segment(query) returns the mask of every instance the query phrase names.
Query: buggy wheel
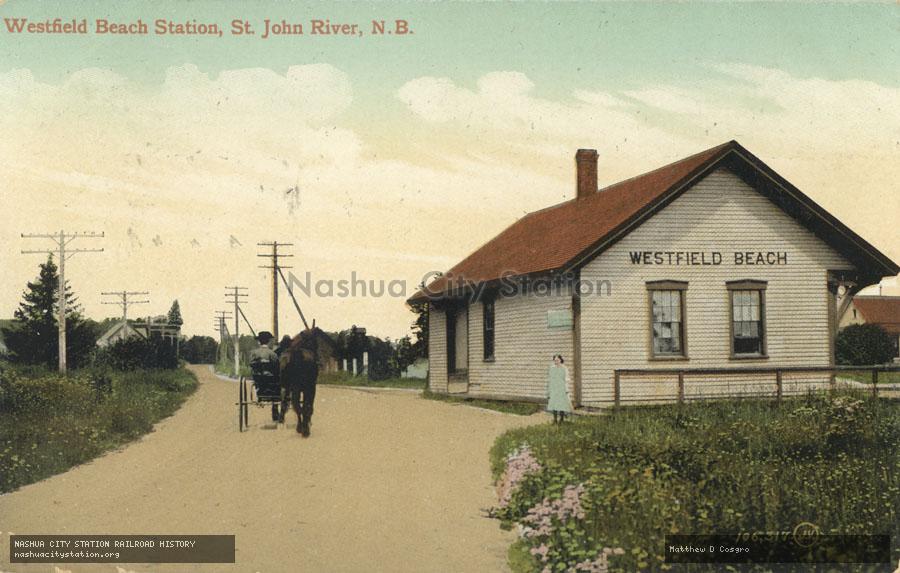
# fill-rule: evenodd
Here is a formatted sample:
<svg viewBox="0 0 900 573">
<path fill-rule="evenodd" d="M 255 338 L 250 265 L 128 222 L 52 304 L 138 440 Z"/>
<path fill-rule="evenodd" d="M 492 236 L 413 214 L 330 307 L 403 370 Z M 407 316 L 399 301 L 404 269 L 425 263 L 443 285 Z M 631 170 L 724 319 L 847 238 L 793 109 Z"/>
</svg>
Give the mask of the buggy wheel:
<svg viewBox="0 0 900 573">
<path fill-rule="evenodd" d="M 244 412 L 245 390 L 244 378 L 242 377 L 238 380 L 239 394 L 238 410 L 239 426 L 239 432 L 242 432 L 244 428 Z"/>
<path fill-rule="evenodd" d="M 245 400 L 244 398 L 243 413 L 243 424 L 245 428 L 249 427 L 248 421 L 249 417 L 249 405 L 250 399 L 248 399 L 250 392 L 248 389 L 248 383 L 246 379 L 247 378 L 243 378 L 244 392 Z"/>
</svg>

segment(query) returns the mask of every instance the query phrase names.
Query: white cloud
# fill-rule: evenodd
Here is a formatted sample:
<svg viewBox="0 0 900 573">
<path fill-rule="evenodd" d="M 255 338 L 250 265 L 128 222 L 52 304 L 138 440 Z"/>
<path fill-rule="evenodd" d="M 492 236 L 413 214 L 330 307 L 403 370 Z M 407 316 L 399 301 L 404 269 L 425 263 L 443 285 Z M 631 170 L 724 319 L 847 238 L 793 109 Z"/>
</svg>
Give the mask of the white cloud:
<svg viewBox="0 0 900 573">
<path fill-rule="evenodd" d="M 515 151 L 539 164 L 548 160 L 559 161 L 562 156 L 572 155 L 576 147 L 598 147 L 602 157 L 615 157 L 624 165 L 644 156 L 650 148 L 674 156 L 683 139 L 646 121 L 635 106 L 622 98 L 601 90 L 576 90 L 569 101 L 560 102 L 534 96 L 534 83 L 525 75 L 517 72 L 493 72 L 480 77 L 475 90 L 458 85 L 448 78 L 424 77 L 409 81 L 398 90 L 397 96 L 415 115 L 428 122 L 464 128 L 469 132 L 473 150 L 485 146 Z"/>
</svg>

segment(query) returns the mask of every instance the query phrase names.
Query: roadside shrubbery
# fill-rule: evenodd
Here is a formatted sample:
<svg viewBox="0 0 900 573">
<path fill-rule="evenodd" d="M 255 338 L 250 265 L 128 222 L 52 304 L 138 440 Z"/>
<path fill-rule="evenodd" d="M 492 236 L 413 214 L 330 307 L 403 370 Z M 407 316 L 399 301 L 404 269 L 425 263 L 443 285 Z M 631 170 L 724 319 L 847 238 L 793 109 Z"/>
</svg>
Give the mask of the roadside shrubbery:
<svg viewBox="0 0 900 573">
<path fill-rule="evenodd" d="M 187 370 L 138 370 L 130 372 L 117 372 L 99 368 L 79 371 L 63 376 L 49 371 L 23 370 L 8 367 L 0 371 L 0 493 L 9 491 L 63 471 L 91 459 L 106 450 L 135 438 L 150 430 L 156 421 L 173 413 L 181 403 L 196 387 L 196 378 Z"/>
<path fill-rule="evenodd" d="M 900 403 L 849 394 L 831 397 L 813 396 L 778 403 L 758 401 L 700 403 L 623 409 L 606 416 L 581 419 L 561 427 L 547 425 L 511 431 L 499 438 L 492 451 L 492 466 L 500 485 L 496 516 L 520 532 L 519 546 L 528 550 L 535 571 L 612 571 L 665 570 L 663 558 L 665 535 L 720 533 L 790 531 L 801 522 L 814 523 L 822 534 L 890 534 L 894 536 L 894 563 L 900 556 L 896 541 L 900 524 Z M 717 569 L 698 565 L 681 570 L 702 571 Z"/>
<path fill-rule="evenodd" d="M 894 340 L 885 330 L 878 325 L 872 324 L 857 324 L 848 326 L 840 330 L 835 340 L 835 358 L 837 363 L 843 365 L 872 365 L 889 363 L 895 355 Z"/>
<path fill-rule="evenodd" d="M 132 336 L 102 349 L 97 350 L 94 361 L 95 365 L 119 371 L 129 371 L 141 369 L 174 369 L 178 367 L 179 363 L 175 344 L 161 337 L 144 338 L 136 336 Z"/>
</svg>

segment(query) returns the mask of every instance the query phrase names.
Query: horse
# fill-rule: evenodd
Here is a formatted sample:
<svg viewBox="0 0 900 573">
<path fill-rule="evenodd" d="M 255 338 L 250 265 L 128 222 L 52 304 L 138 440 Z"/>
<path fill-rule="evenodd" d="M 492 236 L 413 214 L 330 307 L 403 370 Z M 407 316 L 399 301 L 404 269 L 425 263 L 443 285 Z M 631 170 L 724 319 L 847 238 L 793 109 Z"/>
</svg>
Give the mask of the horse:
<svg viewBox="0 0 900 573">
<path fill-rule="evenodd" d="M 282 393 L 281 416 L 282 422 L 289 400 L 298 418 L 297 431 L 305 437 L 309 436 L 319 365 L 319 340 L 325 333 L 313 325 L 295 336 L 280 357 L 280 382 L 282 386 Z"/>
</svg>

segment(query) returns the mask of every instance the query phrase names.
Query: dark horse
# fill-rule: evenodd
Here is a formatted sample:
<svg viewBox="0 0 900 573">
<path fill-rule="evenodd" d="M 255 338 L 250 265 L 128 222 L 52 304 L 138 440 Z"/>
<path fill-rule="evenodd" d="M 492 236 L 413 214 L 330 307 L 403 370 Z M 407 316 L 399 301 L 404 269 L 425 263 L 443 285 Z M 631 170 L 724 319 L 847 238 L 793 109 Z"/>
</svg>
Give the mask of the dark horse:
<svg viewBox="0 0 900 573">
<path fill-rule="evenodd" d="M 314 326 L 301 332 L 291 340 L 290 344 L 282 353 L 280 357 L 280 381 L 283 389 L 281 411 L 282 420 L 287 408 L 288 399 L 298 417 L 297 431 L 305 437 L 309 436 L 317 383 L 319 354 L 319 338 L 324 335 L 322 330 Z"/>
</svg>

